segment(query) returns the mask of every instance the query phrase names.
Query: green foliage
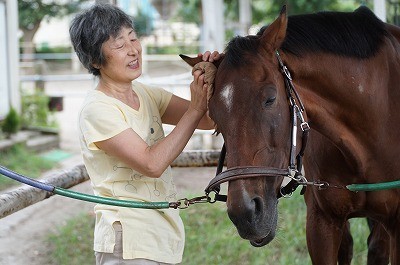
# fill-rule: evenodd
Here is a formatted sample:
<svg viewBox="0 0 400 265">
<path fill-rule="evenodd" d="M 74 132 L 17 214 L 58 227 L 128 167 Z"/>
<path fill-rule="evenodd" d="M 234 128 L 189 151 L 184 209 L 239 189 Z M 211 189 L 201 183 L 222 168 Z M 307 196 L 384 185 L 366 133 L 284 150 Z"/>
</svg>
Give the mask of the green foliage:
<svg viewBox="0 0 400 265">
<path fill-rule="evenodd" d="M 253 18 L 253 24 L 267 24 L 271 22 L 278 16 L 281 9 L 286 3 L 288 15 L 292 15 L 312 13 L 320 11 L 352 11 L 361 5 L 363 1 L 361 0 L 276 0 L 272 1 L 260 0 L 253 0 L 252 6 Z"/>
<path fill-rule="evenodd" d="M 29 44 L 32 44 L 33 39 L 43 20 L 48 20 L 54 17 L 58 17 L 60 18 L 72 13 L 79 11 L 81 3 L 87 2 L 89 0 L 71 0 L 67 1 L 51 0 L 18 0 L 18 13 L 19 27 L 23 33 L 22 37 L 22 41 L 29 45 L 23 45 L 23 53 L 34 53 L 33 47 Z"/>
<path fill-rule="evenodd" d="M 180 10 L 176 13 L 176 17 L 178 20 L 182 20 L 186 22 L 192 22 L 198 24 L 200 24 L 202 20 L 201 0 L 183 0 L 181 1 L 177 1 L 178 3 L 178 10 Z"/>
<path fill-rule="evenodd" d="M 180 212 L 185 225 L 186 237 L 185 251 L 182 264 L 199 265 L 207 264 L 234 265 L 307 265 L 311 264 L 306 244 L 305 231 L 306 207 L 302 196 L 295 194 L 291 199 L 281 199 L 279 203 L 279 218 L 277 235 L 275 239 L 265 247 L 259 248 L 252 247 L 248 241 L 240 238 L 234 226 L 227 216 L 225 204 L 220 203 L 212 204 L 196 204 Z M 52 256 L 59 256 L 60 259 L 55 260 L 53 264 L 93 264 L 93 216 L 84 215 L 69 221 L 66 226 L 59 229 L 60 232 L 51 236 L 50 244 L 55 246 Z M 357 265 L 366 264 L 367 250 L 366 242 L 369 232 L 365 219 L 355 219 L 350 221 L 352 234 L 354 239 L 354 256 L 352 264 Z M 72 256 L 81 256 L 87 259 L 80 260 L 70 261 Z M 74 245 L 74 253 L 68 252 L 68 246 Z M 77 240 L 77 235 L 81 236 Z"/>
<path fill-rule="evenodd" d="M 12 170 L 21 174 L 26 175 L 30 177 L 35 178 L 39 177 L 43 172 L 48 170 L 54 167 L 56 163 L 43 158 L 34 153 L 35 152 L 30 151 L 21 145 L 15 145 L 9 149 L 5 151 L 0 151 L 0 164 Z M 20 183 L 13 180 L 4 176 L 0 175 L 0 190 L 3 190 L 12 186 L 20 185 Z"/>
<path fill-rule="evenodd" d="M 292 15 L 299 14 L 312 13 L 318 11 L 327 10 L 331 10 L 333 5 L 337 4 L 338 0 L 276 0 L 273 5 L 271 9 L 272 12 L 277 15 L 279 12 L 282 6 L 286 4 L 288 9 L 288 13 Z"/>
<path fill-rule="evenodd" d="M 202 20 L 202 5 L 201 0 L 183 0 L 179 2 L 178 11 L 174 19 L 182 20 L 186 22 L 192 22 L 197 24 L 201 24 Z M 225 9 L 224 10 L 224 16 L 225 20 L 238 20 L 239 4 L 237 0 L 224 0 Z M 206 12 L 208 11 L 203 11 Z"/>
<path fill-rule="evenodd" d="M 362 0 L 276 0 L 272 1 L 268 0 L 251 0 L 252 20 L 253 24 L 267 24 L 273 21 L 278 15 L 283 5 L 287 5 L 289 15 L 312 13 L 319 11 L 329 10 L 344 11 L 351 11 L 358 7 L 366 2 Z M 176 17 L 186 22 L 194 22 L 200 25 L 202 20 L 201 4 L 201 0 L 184 0 L 179 2 L 178 11 Z M 237 0 L 224 0 L 225 9 L 224 12 L 224 19 L 227 21 L 239 21 L 239 6 Z M 370 2 L 367 6 L 372 7 Z"/>
<path fill-rule="evenodd" d="M 10 110 L 5 119 L 2 123 L 2 131 L 7 134 L 10 135 L 16 133 L 20 128 L 20 126 L 21 122 L 20 117 L 14 108 L 11 107 Z"/>
<path fill-rule="evenodd" d="M 36 53 L 71 53 L 72 51 L 70 46 L 59 46 L 51 47 L 47 46 L 43 46 L 41 47 L 36 47 Z"/>
<path fill-rule="evenodd" d="M 57 124 L 54 118 L 54 114 L 49 109 L 49 97 L 40 91 L 36 91 L 34 94 L 28 95 L 22 95 L 22 125 L 25 127 L 40 127 L 53 128 L 57 128 Z"/>
<path fill-rule="evenodd" d="M 63 1 L 66 3 L 60 3 L 60 1 L 50 0 L 51 1 L 41 0 L 18 0 L 19 21 L 19 25 L 21 29 L 29 31 L 35 28 L 40 24 L 43 19 L 48 19 L 52 17 L 62 17 L 75 12 L 79 10 L 80 4 L 88 0 L 79 0 Z"/>
<path fill-rule="evenodd" d="M 151 17 L 147 15 L 143 12 L 140 9 L 138 13 L 134 18 L 133 18 L 135 30 L 139 37 L 147 36 L 150 35 L 153 30 L 153 26 L 151 22 Z"/>
<path fill-rule="evenodd" d="M 148 54 L 174 54 L 172 55 L 181 54 L 197 54 L 199 51 L 199 47 L 197 46 L 187 46 L 189 45 L 181 46 L 176 45 L 174 46 L 162 46 L 164 47 L 158 46 L 147 46 L 147 50 Z"/>
<path fill-rule="evenodd" d="M 387 22 L 395 25 L 400 26 L 400 1 L 398 0 L 396 1 L 386 1 L 387 18 Z"/>
</svg>

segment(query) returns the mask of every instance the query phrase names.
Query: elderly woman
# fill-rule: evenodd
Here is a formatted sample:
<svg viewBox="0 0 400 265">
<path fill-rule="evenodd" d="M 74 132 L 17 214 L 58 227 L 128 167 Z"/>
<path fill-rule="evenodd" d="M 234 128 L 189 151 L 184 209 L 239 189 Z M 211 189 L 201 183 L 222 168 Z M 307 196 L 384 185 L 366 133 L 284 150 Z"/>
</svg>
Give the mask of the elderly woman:
<svg viewBox="0 0 400 265">
<path fill-rule="evenodd" d="M 191 101 L 180 98 L 160 88 L 153 87 L 134 81 L 142 74 L 142 48 L 129 16 L 113 5 L 94 5 L 73 18 L 70 28 L 70 35 L 74 49 L 84 67 L 91 73 L 99 78 L 97 87 L 88 93 L 79 115 L 80 140 L 83 159 L 91 180 L 95 195 L 125 200 L 148 201 L 176 201 L 176 190 L 172 179 L 170 165 L 184 148 L 196 128 L 203 129 L 213 129 L 213 123 L 206 114 L 207 108 L 207 85 L 203 82 L 204 74 L 200 71 L 194 71 L 194 81 L 190 84 Z M 96 221 L 94 235 L 94 248 L 97 264 L 176 264 L 181 262 L 184 248 L 184 229 L 178 210 L 173 209 L 153 210 L 136 209 L 102 205 L 95 205 Z M 218 52 L 199 54 L 204 61 L 212 61 L 221 57 Z M 164 135 L 162 123 L 176 125 L 168 136 Z"/>
</svg>

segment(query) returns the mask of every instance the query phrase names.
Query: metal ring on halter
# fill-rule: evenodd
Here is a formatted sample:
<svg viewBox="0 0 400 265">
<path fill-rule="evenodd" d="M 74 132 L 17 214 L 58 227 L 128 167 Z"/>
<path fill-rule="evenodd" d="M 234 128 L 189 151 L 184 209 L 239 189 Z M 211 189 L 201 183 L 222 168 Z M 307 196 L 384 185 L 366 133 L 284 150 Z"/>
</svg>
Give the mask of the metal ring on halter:
<svg viewBox="0 0 400 265">
<path fill-rule="evenodd" d="M 293 195 L 294 191 L 293 191 L 288 194 L 284 193 L 283 190 L 284 187 L 281 187 L 280 189 L 280 193 L 283 199 L 284 198 L 291 198 Z"/>
</svg>

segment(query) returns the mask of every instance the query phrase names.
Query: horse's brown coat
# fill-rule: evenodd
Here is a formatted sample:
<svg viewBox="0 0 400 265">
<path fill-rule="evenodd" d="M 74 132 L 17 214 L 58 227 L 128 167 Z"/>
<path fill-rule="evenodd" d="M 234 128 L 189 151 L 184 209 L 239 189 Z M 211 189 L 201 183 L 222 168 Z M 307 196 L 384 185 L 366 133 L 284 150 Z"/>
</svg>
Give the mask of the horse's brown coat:
<svg viewBox="0 0 400 265">
<path fill-rule="evenodd" d="M 285 86 L 275 53 L 279 49 L 283 61 L 291 71 L 294 84 L 305 106 L 305 115 L 310 122 L 311 132 L 304 160 L 304 167 L 308 181 L 320 180 L 342 187 L 356 183 L 376 183 L 399 179 L 400 157 L 400 42 L 400 28 L 383 23 L 386 32 L 376 51 L 372 48 L 369 52 L 360 51 L 360 57 L 339 55 L 321 50 L 311 51 L 299 55 L 280 49 L 287 36 L 287 12 L 283 10 L 279 17 L 258 36 L 247 37 L 250 48 L 246 50 L 239 46 L 236 51 L 242 49 L 246 51 L 236 56 L 236 61 L 227 55 L 219 64 L 215 82 L 214 93 L 209 103 L 210 115 L 217 125 L 224 138 L 227 150 L 227 167 L 246 166 L 257 166 L 285 168 L 289 162 L 291 121 Z M 389 251 L 391 264 L 400 265 L 400 189 L 354 193 L 345 189 L 331 188 L 320 190 L 316 187 L 308 186 L 305 195 L 307 210 L 307 244 L 313 264 L 321 265 L 350 264 L 352 239 L 349 232 L 348 219 L 355 217 L 368 217 L 375 221 L 375 225 L 370 236 L 368 264 L 386 264 Z M 267 244 L 274 238 L 277 220 L 277 195 L 282 178 L 260 178 L 230 181 L 228 189 L 228 214 L 242 237 L 259 246 Z M 231 106 L 226 106 L 222 95 L 229 89 Z M 359 26 L 371 26 L 368 16 Z M 365 13 L 364 9 L 354 14 L 361 17 Z M 388 246 L 388 251 L 378 250 Z"/>
</svg>

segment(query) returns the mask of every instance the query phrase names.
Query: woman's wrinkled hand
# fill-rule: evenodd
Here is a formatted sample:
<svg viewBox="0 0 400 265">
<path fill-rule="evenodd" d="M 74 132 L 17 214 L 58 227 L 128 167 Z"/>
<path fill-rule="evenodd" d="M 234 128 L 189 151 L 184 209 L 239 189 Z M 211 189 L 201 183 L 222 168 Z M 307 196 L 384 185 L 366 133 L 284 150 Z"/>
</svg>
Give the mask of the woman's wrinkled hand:
<svg viewBox="0 0 400 265">
<path fill-rule="evenodd" d="M 210 51 L 206 51 L 204 54 L 200 53 L 199 52 L 198 57 L 202 57 L 202 59 L 203 61 L 212 62 L 219 60 L 222 56 L 222 53 L 220 53 L 217 51 L 215 51 L 211 53 Z"/>
<path fill-rule="evenodd" d="M 204 81 L 204 73 L 200 70 L 196 70 L 193 74 L 194 79 L 190 85 L 191 95 L 191 101 L 190 105 L 191 107 L 199 112 L 203 115 L 207 110 L 207 94 L 208 86 Z"/>
</svg>

